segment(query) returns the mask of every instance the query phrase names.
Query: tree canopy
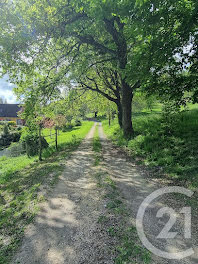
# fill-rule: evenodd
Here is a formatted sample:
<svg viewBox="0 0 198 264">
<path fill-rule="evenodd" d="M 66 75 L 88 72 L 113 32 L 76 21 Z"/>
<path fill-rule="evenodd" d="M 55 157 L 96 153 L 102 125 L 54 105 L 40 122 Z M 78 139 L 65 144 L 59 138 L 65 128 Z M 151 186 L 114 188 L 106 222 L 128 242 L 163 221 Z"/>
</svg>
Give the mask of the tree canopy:
<svg viewBox="0 0 198 264">
<path fill-rule="evenodd" d="M 34 99 L 44 104 L 56 97 L 62 86 L 95 91 L 117 105 L 119 116 L 119 122 L 126 137 L 130 137 L 133 132 L 131 116 L 131 108 L 133 96 L 136 90 L 142 90 L 151 94 L 157 94 L 161 96 L 168 95 L 168 97 L 181 102 L 186 91 L 191 92 L 195 102 L 197 97 L 197 17 L 198 3 L 193 0 L 168 1 L 130 0 L 103 0 L 53 0 L 6 0 L 1 4 L 0 17 L 0 62 L 3 73 L 8 73 L 13 82 L 17 85 L 16 92 L 25 98 Z"/>
</svg>

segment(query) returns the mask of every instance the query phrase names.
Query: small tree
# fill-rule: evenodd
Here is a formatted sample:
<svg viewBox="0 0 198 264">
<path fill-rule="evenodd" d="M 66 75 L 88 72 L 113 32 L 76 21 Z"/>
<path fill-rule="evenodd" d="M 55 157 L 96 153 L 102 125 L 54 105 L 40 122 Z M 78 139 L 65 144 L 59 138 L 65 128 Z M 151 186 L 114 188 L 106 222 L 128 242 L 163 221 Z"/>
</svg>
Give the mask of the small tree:
<svg viewBox="0 0 198 264">
<path fill-rule="evenodd" d="M 9 128 L 7 124 L 5 124 L 3 128 L 3 134 L 4 136 L 8 136 L 9 134 Z"/>
</svg>

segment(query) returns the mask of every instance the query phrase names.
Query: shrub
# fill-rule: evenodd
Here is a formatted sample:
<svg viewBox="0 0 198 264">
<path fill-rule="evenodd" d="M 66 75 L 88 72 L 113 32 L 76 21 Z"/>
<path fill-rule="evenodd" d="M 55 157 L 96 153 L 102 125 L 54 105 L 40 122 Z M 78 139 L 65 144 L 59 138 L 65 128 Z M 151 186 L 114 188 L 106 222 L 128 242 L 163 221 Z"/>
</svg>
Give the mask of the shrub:
<svg viewBox="0 0 198 264">
<path fill-rule="evenodd" d="M 5 136 L 9 135 L 9 128 L 7 124 L 5 124 L 3 128 L 3 135 Z"/>
<path fill-rule="evenodd" d="M 10 145 L 12 140 L 11 137 L 11 135 L 9 134 L 7 135 L 3 134 L 0 139 L 0 147 L 6 147 Z"/>
<path fill-rule="evenodd" d="M 16 126 L 16 123 L 13 121 L 8 121 L 8 125 L 9 127 L 14 126 Z"/>
<path fill-rule="evenodd" d="M 8 156 L 14 157 L 18 157 L 19 156 L 25 152 L 24 145 L 20 142 L 21 143 L 17 142 L 18 143 L 14 142 L 16 143 L 11 143 L 10 147 L 6 150 L 10 152 L 7 152 Z"/>
<path fill-rule="evenodd" d="M 30 133 L 26 133 L 22 138 L 22 141 L 26 150 L 27 155 L 30 157 L 30 156 L 34 156 L 38 154 L 39 150 L 39 137 L 35 132 L 34 134 Z M 48 147 L 49 145 L 44 137 L 41 137 L 41 141 L 42 149 L 44 149 Z"/>
<path fill-rule="evenodd" d="M 9 146 L 12 142 L 19 142 L 21 135 L 21 133 L 19 132 L 8 133 L 10 132 L 6 130 L 8 129 L 4 129 L 4 132 L 2 136 L 1 137 L 0 143 L 0 147 L 5 147 Z"/>
<path fill-rule="evenodd" d="M 74 126 L 70 123 L 65 125 L 64 125 L 62 129 L 62 132 L 67 132 L 67 131 L 72 129 L 73 127 Z"/>
<path fill-rule="evenodd" d="M 6 121 L 0 121 L 0 125 L 5 126 L 3 125 L 8 124 L 8 122 Z"/>
<path fill-rule="evenodd" d="M 19 142 L 21 136 L 21 132 L 17 131 L 16 131 L 11 134 L 12 138 L 12 142 Z"/>
<path fill-rule="evenodd" d="M 79 120 L 75 120 L 75 126 L 81 126 L 82 124 L 83 123 Z"/>
</svg>

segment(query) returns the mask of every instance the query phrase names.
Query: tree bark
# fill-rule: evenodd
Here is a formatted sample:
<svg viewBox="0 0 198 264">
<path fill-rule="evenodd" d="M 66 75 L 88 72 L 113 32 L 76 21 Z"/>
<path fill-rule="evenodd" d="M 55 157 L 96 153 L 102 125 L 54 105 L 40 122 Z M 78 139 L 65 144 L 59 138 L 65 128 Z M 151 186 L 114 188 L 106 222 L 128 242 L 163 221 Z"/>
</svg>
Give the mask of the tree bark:
<svg viewBox="0 0 198 264">
<path fill-rule="evenodd" d="M 122 106 L 120 100 L 117 104 L 118 114 L 118 122 L 121 129 L 122 127 Z"/>
<path fill-rule="evenodd" d="M 122 110 L 122 126 L 125 138 L 130 138 L 133 136 L 134 130 L 133 132 L 132 119 L 132 106 L 133 92 L 132 87 L 129 86 L 125 81 L 126 80 L 122 80 L 122 88 L 121 92 L 122 94 L 121 98 Z"/>
<path fill-rule="evenodd" d="M 108 116 L 109 126 L 111 126 L 111 112 L 109 110 Z"/>
</svg>

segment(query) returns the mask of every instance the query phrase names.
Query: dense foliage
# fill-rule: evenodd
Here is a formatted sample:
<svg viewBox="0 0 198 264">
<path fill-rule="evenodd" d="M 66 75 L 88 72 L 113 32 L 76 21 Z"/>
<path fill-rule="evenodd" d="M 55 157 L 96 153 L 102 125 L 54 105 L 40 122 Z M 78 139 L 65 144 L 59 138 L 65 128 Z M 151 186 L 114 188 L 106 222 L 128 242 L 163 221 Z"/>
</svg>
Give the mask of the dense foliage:
<svg viewBox="0 0 198 264">
<path fill-rule="evenodd" d="M 26 104 L 26 111 L 29 116 L 38 114 L 40 107 L 59 97 L 63 86 L 68 91 L 75 88 L 97 92 L 115 104 L 118 112 L 119 124 L 123 129 L 125 136 L 130 136 L 133 132 L 131 117 L 131 104 L 135 91 L 141 89 L 151 94 L 156 94 L 180 104 L 185 102 L 186 92 L 190 92 L 189 99 L 197 100 L 197 15 L 198 3 L 193 0 L 167 1 L 131 0 L 117 1 L 74 0 L 76 1 L 62 0 L 47 1 L 43 0 L 6 0 L 1 4 L 0 17 L 0 51 L 2 72 L 7 73 L 17 86 L 16 92 Z"/>
<path fill-rule="evenodd" d="M 6 147 L 7 147 L 13 142 L 19 142 L 21 136 L 21 132 L 20 128 L 16 126 L 15 122 L 1 122 L 0 125 L 0 149 Z"/>
<path fill-rule="evenodd" d="M 21 140 L 24 146 L 24 150 L 25 149 L 28 156 L 29 157 L 38 155 L 39 151 L 39 138 L 37 134 L 33 134 L 29 132 L 28 133 L 24 133 L 22 138 Z M 44 149 L 48 147 L 49 145 L 44 137 L 41 137 L 41 145 L 42 149 Z"/>
</svg>

